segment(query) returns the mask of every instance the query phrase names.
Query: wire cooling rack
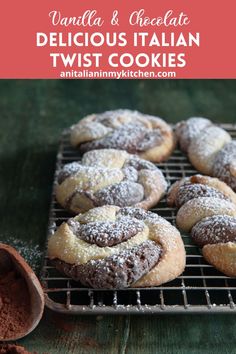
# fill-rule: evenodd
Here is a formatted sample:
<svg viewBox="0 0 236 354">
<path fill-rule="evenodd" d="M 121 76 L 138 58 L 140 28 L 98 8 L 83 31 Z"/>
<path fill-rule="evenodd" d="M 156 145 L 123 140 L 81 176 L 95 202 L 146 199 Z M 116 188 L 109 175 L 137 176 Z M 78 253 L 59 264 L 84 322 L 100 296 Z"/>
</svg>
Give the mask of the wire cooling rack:
<svg viewBox="0 0 236 354">
<path fill-rule="evenodd" d="M 49 308 L 58 312 L 72 314 L 151 314 L 184 313 L 236 313 L 236 278 L 230 278 L 225 276 L 206 262 L 202 256 L 201 251 L 192 241 L 188 234 L 182 234 L 187 256 L 186 261 L 186 267 L 184 273 L 175 280 L 158 287 L 117 290 L 98 290 L 87 288 L 67 277 L 60 274 L 50 263 L 49 259 L 45 256 L 42 270 L 41 279 L 44 288 L 46 299 L 46 304 Z M 180 151 L 176 150 L 167 162 L 157 164 L 163 172 L 167 180 L 171 184 L 183 177 L 197 173 Z M 69 144 L 69 134 L 66 130 L 62 136 L 61 142 L 58 153 L 54 185 L 55 187 L 57 172 L 65 163 L 81 159 L 79 155 Z M 53 191 L 50 211 L 48 235 L 52 234 L 59 225 L 71 216 L 58 205 Z M 159 214 L 175 225 L 176 209 L 168 207 L 164 198 L 152 211 Z M 236 138 L 236 125 L 219 125 L 227 130 L 235 140 Z"/>
</svg>

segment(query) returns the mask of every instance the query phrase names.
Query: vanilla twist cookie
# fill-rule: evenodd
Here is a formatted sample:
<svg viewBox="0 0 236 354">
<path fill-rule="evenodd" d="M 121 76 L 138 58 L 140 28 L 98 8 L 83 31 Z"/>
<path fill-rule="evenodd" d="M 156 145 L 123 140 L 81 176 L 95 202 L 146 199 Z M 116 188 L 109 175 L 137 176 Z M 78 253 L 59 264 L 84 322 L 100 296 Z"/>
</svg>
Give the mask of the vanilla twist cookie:
<svg viewBox="0 0 236 354">
<path fill-rule="evenodd" d="M 175 129 L 175 133 L 181 149 L 183 152 L 187 153 L 190 144 L 193 139 L 202 131 L 206 128 L 212 125 L 212 123 L 209 119 L 198 117 L 192 117 L 185 121 L 182 121 L 177 124 Z"/>
<path fill-rule="evenodd" d="M 197 170 L 207 175 L 212 175 L 213 171 L 214 162 L 218 152 L 224 147 L 224 145 L 231 141 L 230 135 L 224 130 L 218 127 L 214 126 L 210 126 L 210 127 L 203 131 L 192 140 L 188 149 L 188 156 L 190 161 Z"/>
<path fill-rule="evenodd" d="M 197 174 L 192 176 L 184 178 L 175 182 L 169 189 L 167 196 L 167 201 L 168 205 L 172 207 L 175 206 L 180 207 L 183 203 L 180 198 L 184 198 L 184 202 L 189 200 L 186 192 L 183 193 L 185 187 L 192 186 L 190 191 L 193 196 L 192 200 L 194 197 L 204 196 L 205 192 L 204 191 L 204 186 L 207 190 L 214 189 L 214 196 L 219 195 L 219 191 L 223 197 L 229 200 L 236 204 L 236 195 L 232 189 L 225 183 L 217 178 L 206 176 L 199 174 Z M 200 185 L 203 190 L 199 196 L 199 191 L 193 195 L 194 190 L 199 190 L 199 186 L 196 185 Z"/>
<path fill-rule="evenodd" d="M 214 161 L 213 169 L 212 171 L 213 175 L 217 177 L 229 185 L 230 185 L 233 190 L 236 191 L 236 141 L 232 141 L 228 143 L 224 145 L 224 146 L 219 152 L 216 156 L 215 160 Z"/>
<path fill-rule="evenodd" d="M 90 115 L 84 118 L 71 127 L 71 132 L 70 139 L 72 146 L 77 147 L 82 153 L 92 150 L 108 148 L 125 150 L 130 153 L 139 155 L 141 158 L 155 162 L 159 162 L 167 159 L 173 150 L 175 145 L 174 140 L 174 136 L 171 128 L 163 119 L 138 112 L 125 109 L 121 109 L 113 111 L 108 111 L 103 113 Z"/>
<path fill-rule="evenodd" d="M 167 183 L 161 171 L 152 163 L 148 161 L 140 159 L 138 156 L 129 154 L 125 151 L 112 149 L 103 149 L 86 152 L 83 156 L 81 161 L 67 164 L 60 170 L 57 178 L 56 193 L 56 199 L 63 207 L 75 214 L 81 212 L 86 211 L 92 208 L 108 204 L 122 207 L 127 206 L 135 206 L 147 209 L 155 205 L 163 196 L 167 188 Z"/>
<path fill-rule="evenodd" d="M 211 177 L 196 175 L 179 181 L 174 184 L 169 191 L 167 201 L 170 206 L 175 206 L 179 208 L 176 218 L 176 223 L 179 228 L 186 232 L 190 232 L 195 243 L 201 247 L 204 258 L 216 268 L 228 276 L 236 276 L 236 194 L 223 182 Z"/>
<path fill-rule="evenodd" d="M 48 244 L 48 255 L 55 267 L 61 272 L 86 286 L 94 288 L 117 289 L 132 287 L 146 287 L 157 286 L 174 279 L 183 272 L 185 265 L 185 251 L 182 239 L 177 229 L 164 219 L 156 214 L 137 208 L 130 207 L 120 208 L 116 206 L 107 205 L 101 207 L 97 207 L 64 222 L 50 238 Z"/>
<path fill-rule="evenodd" d="M 176 127 L 176 136 L 182 151 L 186 152 L 192 165 L 200 172 L 217 177 L 228 184 L 236 192 L 236 142 L 231 140 L 231 136 L 223 129 L 214 125 L 209 120 L 202 118 L 190 118 L 188 120 L 178 123 Z"/>
</svg>

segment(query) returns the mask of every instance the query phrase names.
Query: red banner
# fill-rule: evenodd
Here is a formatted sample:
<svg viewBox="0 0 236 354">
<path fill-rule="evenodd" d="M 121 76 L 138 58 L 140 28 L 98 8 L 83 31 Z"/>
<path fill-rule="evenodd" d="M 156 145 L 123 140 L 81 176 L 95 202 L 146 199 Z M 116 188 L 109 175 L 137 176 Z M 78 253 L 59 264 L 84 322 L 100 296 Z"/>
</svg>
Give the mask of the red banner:
<svg viewBox="0 0 236 354">
<path fill-rule="evenodd" d="M 63 0 L 39 1 L 26 0 L 16 1 L 9 0 L 1 4 L 1 39 L 0 78 L 111 78 L 126 79 L 149 78 L 153 79 L 166 78 L 236 78 L 235 21 L 236 0 L 218 1 L 213 0 L 199 1 L 193 0 L 131 1 L 117 0 L 96 2 L 88 0 L 84 2 L 76 0 L 67 1 Z"/>
</svg>

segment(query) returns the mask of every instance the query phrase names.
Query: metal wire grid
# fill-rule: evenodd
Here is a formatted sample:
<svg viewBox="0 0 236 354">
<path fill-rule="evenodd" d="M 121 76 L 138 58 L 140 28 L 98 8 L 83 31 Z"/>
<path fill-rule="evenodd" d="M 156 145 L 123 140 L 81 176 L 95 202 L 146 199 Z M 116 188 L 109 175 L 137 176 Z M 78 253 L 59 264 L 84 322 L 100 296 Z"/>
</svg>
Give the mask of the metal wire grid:
<svg viewBox="0 0 236 354">
<path fill-rule="evenodd" d="M 227 277 L 208 264 L 202 256 L 199 248 L 194 245 L 189 234 L 182 234 L 186 250 L 186 268 L 183 274 L 173 281 L 158 287 L 117 290 L 96 290 L 84 287 L 71 279 L 60 274 L 50 263 L 45 255 L 41 278 L 44 288 L 47 306 L 56 311 L 71 314 L 142 314 L 190 313 L 236 313 L 236 279 Z M 192 167 L 186 157 L 177 149 L 167 162 L 157 164 L 170 184 L 183 177 L 195 174 L 196 170 Z M 66 163 L 80 159 L 79 153 L 70 147 L 67 131 L 63 133 L 58 154 L 54 185 L 56 181 L 57 170 Z M 58 205 L 53 191 L 49 221 L 49 235 L 54 232 L 57 227 L 71 216 Z M 168 207 L 164 198 L 152 211 L 157 213 L 165 218 L 175 225 L 176 209 Z M 236 125 L 220 125 L 229 132 L 234 139 L 236 139 Z"/>
</svg>

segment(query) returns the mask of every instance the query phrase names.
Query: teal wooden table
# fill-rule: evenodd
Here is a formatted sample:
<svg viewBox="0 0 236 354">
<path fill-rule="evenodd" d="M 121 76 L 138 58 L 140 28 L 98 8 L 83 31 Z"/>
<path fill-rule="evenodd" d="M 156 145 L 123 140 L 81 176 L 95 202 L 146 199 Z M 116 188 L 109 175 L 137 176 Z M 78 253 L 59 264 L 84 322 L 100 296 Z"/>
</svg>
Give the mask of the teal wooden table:
<svg viewBox="0 0 236 354">
<path fill-rule="evenodd" d="M 48 80 L 0 80 L 0 201 L 1 218 L 0 223 L 0 240 L 7 242 L 16 238 L 38 246 L 43 250 L 47 226 L 50 197 L 58 141 L 61 131 L 75 122 L 86 114 L 124 107 L 158 115 L 172 123 L 190 116 L 206 116 L 216 121 L 236 123 L 236 80 L 182 80 L 146 81 L 138 80 L 128 81 L 124 80 L 70 81 Z M 45 309 L 45 314 L 38 328 L 31 335 L 18 342 L 29 350 L 39 353 L 101 353 L 105 354 L 122 353 L 236 353 L 236 319 L 234 315 L 218 315 L 134 316 L 102 316 L 96 317 L 82 316 L 76 317 L 59 315 Z"/>
</svg>

